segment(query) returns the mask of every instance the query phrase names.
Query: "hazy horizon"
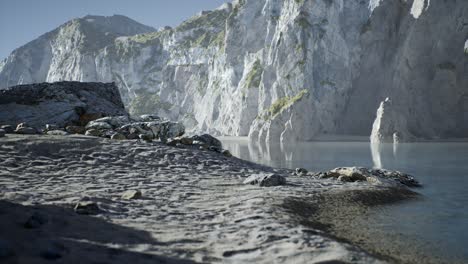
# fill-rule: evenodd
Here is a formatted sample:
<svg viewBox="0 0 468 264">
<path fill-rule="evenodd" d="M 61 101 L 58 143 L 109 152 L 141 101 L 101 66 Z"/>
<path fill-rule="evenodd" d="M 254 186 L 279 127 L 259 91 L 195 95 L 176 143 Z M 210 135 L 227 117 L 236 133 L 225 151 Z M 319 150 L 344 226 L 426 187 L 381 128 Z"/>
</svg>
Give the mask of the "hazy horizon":
<svg viewBox="0 0 468 264">
<path fill-rule="evenodd" d="M 150 0 L 141 0 L 137 2 L 131 2 L 123 0 L 117 0 L 113 1 L 109 0 L 96 1 L 88 0 L 79 1 L 65 0 L 46 0 L 42 1 L 20 0 L 1 0 L 0 5 L 0 34 L 2 38 L 0 45 L 0 60 L 4 59 L 15 49 L 58 27 L 62 24 L 72 19 L 89 15 L 94 15 L 111 16 L 115 14 L 126 16 L 140 23 L 157 28 L 162 27 L 167 25 L 174 26 L 203 10 L 207 10 L 214 9 L 226 2 L 232 2 L 229 0 L 203 0 L 199 1 L 187 0 L 173 0 L 169 1 L 159 0 L 154 1 Z"/>
</svg>

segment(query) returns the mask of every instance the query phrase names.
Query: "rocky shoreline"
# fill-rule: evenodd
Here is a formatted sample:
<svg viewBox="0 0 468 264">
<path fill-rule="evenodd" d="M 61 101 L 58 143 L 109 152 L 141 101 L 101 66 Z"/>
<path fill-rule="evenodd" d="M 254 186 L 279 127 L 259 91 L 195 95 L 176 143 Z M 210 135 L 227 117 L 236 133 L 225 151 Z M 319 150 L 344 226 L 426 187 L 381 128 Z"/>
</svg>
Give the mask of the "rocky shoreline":
<svg viewBox="0 0 468 264">
<path fill-rule="evenodd" d="M 360 247 L 331 235 L 336 228 L 347 224 L 357 214 L 349 213 L 337 223 L 339 213 L 350 207 L 363 208 L 349 197 L 360 192 L 367 202 L 373 202 L 378 196 L 381 203 L 389 203 L 417 196 L 408 188 L 420 186 L 412 176 L 400 172 L 359 168 L 339 168 L 326 172 L 309 172 L 301 167 L 294 170 L 267 167 L 233 157 L 218 139 L 208 134 L 186 136 L 184 125 L 153 115 L 130 116 L 125 110 L 114 84 L 61 82 L 12 87 L 2 92 L 1 109 L 9 109 L 13 116 L 4 111 L 0 116 L 0 259 L 1 263 L 44 263 L 54 259 L 64 263 L 233 263 L 260 263 L 284 262 L 303 263 L 381 263 L 387 259 L 367 247 Z"/>
<path fill-rule="evenodd" d="M 273 261 L 303 263 L 323 263 L 329 261 L 360 263 L 380 263 L 386 259 L 329 235 L 329 230 L 323 228 L 323 210 L 317 210 L 316 205 L 324 206 L 329 202 L 317 198 L 326 196 L 337 197 L 346 193 L 372 193 L 382 195 L 383 203 L 412 197 L 416 194 L 405 186 L 400 177 L 414 183 L 414 179 L 398 173 L 385 179 L 385 173 L 359 168 L 343 168 L 325 173 L 315 173 L 299 170 L 274 169 L 224 155 L 215 151 L 181 144 L 170 146 L 159 141 L 117 140 L 78 135 L 20 135 L 10 134 L 0 139 L 2 219 L 0 245 L 0 257 L 4 263 L 47 262 L 52 258 L 68 263 L 99 262 L 125 263 L 129 261 L 140 263 L 152 263 L 159 261 L 169 263 L 216 262 L 231 263 L 248 262 L 269 263 Z M 343 199 L 343 205 L 352 204 Z M 369 202 L 377 196 L 371 195 Z M 341 208 L 332 203 L 336 210 Z"/>
</svg>

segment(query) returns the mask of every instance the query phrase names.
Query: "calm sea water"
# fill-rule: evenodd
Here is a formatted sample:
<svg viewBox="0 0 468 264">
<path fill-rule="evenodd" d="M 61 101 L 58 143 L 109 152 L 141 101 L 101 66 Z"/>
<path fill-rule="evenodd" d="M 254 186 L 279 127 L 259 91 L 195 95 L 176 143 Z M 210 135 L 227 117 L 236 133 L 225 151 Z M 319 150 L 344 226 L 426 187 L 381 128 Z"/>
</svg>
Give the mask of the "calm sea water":
<svg viewBox="0 0 468 264">
<path fill-rule="evenodd" d="M 261 147 L 255 144 L 250 144 L 244 139 L 226 138 L 222 140 L 225 148 L 229 149 L 236 157 L 275 167 L 285 167 L 290 168 L 303 167 L 312 171 L 322 171 L 342 166 L 357 166 L 383 168 L 402 171 L 413 175 L 423 184 L 423 188 L 415 189 L 422 195 L 421 199 L 382 207 L 372 212 L 367 224 L 376 232 L 384 233 L 390 238 L 398 240 L 402 251 L 411 249 L 423 251 L 427 254 L 436 256 L 442 262 L 449 263 L 454 260 L 468 263 L 468 143 L 425 143 L 399 144 L 396 148 L 391 144 L 386 144 L 374 146 L 367 142 L 307 142 L 289 146 L 285 149 L 279 146 Z"/>
</svg>

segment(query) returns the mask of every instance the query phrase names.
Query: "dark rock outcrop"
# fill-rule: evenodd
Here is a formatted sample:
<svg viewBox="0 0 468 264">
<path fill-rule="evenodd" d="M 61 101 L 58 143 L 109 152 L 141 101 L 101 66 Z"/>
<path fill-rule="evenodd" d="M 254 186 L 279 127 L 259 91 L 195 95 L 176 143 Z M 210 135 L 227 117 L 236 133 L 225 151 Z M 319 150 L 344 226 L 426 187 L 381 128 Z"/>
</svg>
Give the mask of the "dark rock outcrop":
<svg viewBox="0 0 468 264">
<path fill-rule="evenodd" d="M 14 86 L 0 91 L 0 124 L 13 125 L 24 122 L 28 123 L 31 127 L 40 128 L 46 124 L 53 124 L 59 127 L 64 127 L 70 125 L 75 125 L 84 126 L 90 121 L 106 116 L 127 115 L 117 87 L 112 83 L 92 83 L 70 82 L 58 82 L 54 83 L 44 83 Z"/>
</svg>

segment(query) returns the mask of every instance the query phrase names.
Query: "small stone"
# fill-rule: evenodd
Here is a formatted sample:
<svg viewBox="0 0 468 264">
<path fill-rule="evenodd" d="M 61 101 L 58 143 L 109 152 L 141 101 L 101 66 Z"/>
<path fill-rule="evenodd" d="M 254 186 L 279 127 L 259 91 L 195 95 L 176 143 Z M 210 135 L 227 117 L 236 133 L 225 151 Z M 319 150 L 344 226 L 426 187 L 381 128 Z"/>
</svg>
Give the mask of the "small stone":
<svg viewBox="0 0 468 264">
<path fill-rule="evenodd" d="M 9 125 L 2 125 L 0 128 L 1 129 L 3 129 L 7 134 L 14 133 L 14 129 L 13 126 Z"/>
<path fill-rule="evenodd" d="M 69 133 L 72 134 L 84 134 L 86 131 L 85 127 L 81 126 L 67 126 L 65 130 Z"/>
<path fill-rule="evenodd" d="M 232 155 L 230 151 L 228 150 L 223 150 L 222 153 L 225 157 L 232 157 Z"/>
<path fill-rule="evenodd" d="M 346 175 L 342 175 L 337 178 L 339 180 L 337 181 L 348 182 L 354 182 L 354 179 L 353 181 L 352 177 Z"/>
<path fill-rule="evenodd" d="M 174 140 L 169 140 L 166 144 L 166 145 L 175 147 L 176 146 L 178 145 L 176 144 L 180 144 L 180 140 L 176 139 L 172 139 Z"/>
<path fill-rule="evenodd" d="M 110 129 L 114 128 L 108 123 L 103 121 L 92 121 L 87 124 L 89 125 L 86 125 L 86 129 L 101 129 L 99 130 L 106 129 Z"/>
<path fill-rule="evenodd" d="M 256 174 L 248 177 L 243 183 L 245 184 L 258 185 L 262 187 L 266 187 L 277 186 L 286 184 L 286 179 L 282 176 L 275 174 Z"/>
<path fill-rule="evenodd" d="M 140 134 L 139 137 L 141 140 L 148 142 L 152 142 L 153 138 L 150 134 Z"/>
<path fill-rule="evenodd" d="M 24 123 L 19 123 L 16 128 L 16 130 L 21 129 L 19 128 L 29 127 L 29 125 L 27 123 L 23 122 Z"/>
<path fill-rule="evenodd" d="M 306 174 L 308 173 L 307 169 L 303 168 L 296 168 L 295 171 L 295 175 L 300 176 L 308 175 Z"/>
<path fill-rule="evenodd" d="M 204 145 L 200 145 L 199 148 L 199 150 L 205 150 L 208 148 Z"/>
<path fill-rule="evenodd" d="M 92 215 L 97 214 L 101 211 L 100 210 L 97 204 L 97 203 L 90 201 L 81 201 L 77 203 L 74 208 L 75 212 L 79 214 Z"/>
<path fill-rule="evenodd" d="M 6 131 L 2 129 L 0 129 L 0 137 L 4 137 L 6 133 Z"/>
<path fill-rule="evenodd" d="M 14 132 L 18 134 L 29 134 L 27 135 L 37 134 L 37 130 L 33 128 L 29 127 L 25 127 L 21 126 L 22 127 L 17 127 L 17 128 Z"/>
<path fill-rule="evenodd" d="M 57 125 L 51 124 L 46 124 L 45 126 L 45 130 L 48 131 L 59 130 L 59 127 Z"/>
<path fill-rule="evenodd" d="M 111 135 L 111 139 L 116 140 L 125 140 L 126 138 L 123 134 L 119 133 L 115 133 Z"/>
<path fill-rule="evenodd" d="M 137 190 L 129 190 L 123 193 L 121 198 L 125 200 L 139 199 L 143 196 L 142 195 L 141 191 Z"/>
<path fill-rule="evenodd" d="M 85 135 L 90 136 L 98 137 L 101 136 L 101 132 L 99 130 L 95 129 L 90 129 L 86 131 L 85 134 Z"/>
<path fill-rule="evenodd" d="M 47 131 L 46 135 L 47 134 L 48 135 L 52 135 L 63 136 L 69 134 L 65 131 L 61 130 L 50 130 L 52 131 Z"/>
<path fill-rule="evenodd" d="M 182 138 L 180 138 L 180 143 L 184 145 L 191 145 L 193 144 L 193 140 L 192 138 L 184 137 Z"/>
<path fill-rule="evenodd" d="M 24 226 L 25 228 L 32 229 L 38 228 L 47 223 L 47 217 L 37 212 L 34 212 L 28 219 L 25 223 Z"/>
</svg>

